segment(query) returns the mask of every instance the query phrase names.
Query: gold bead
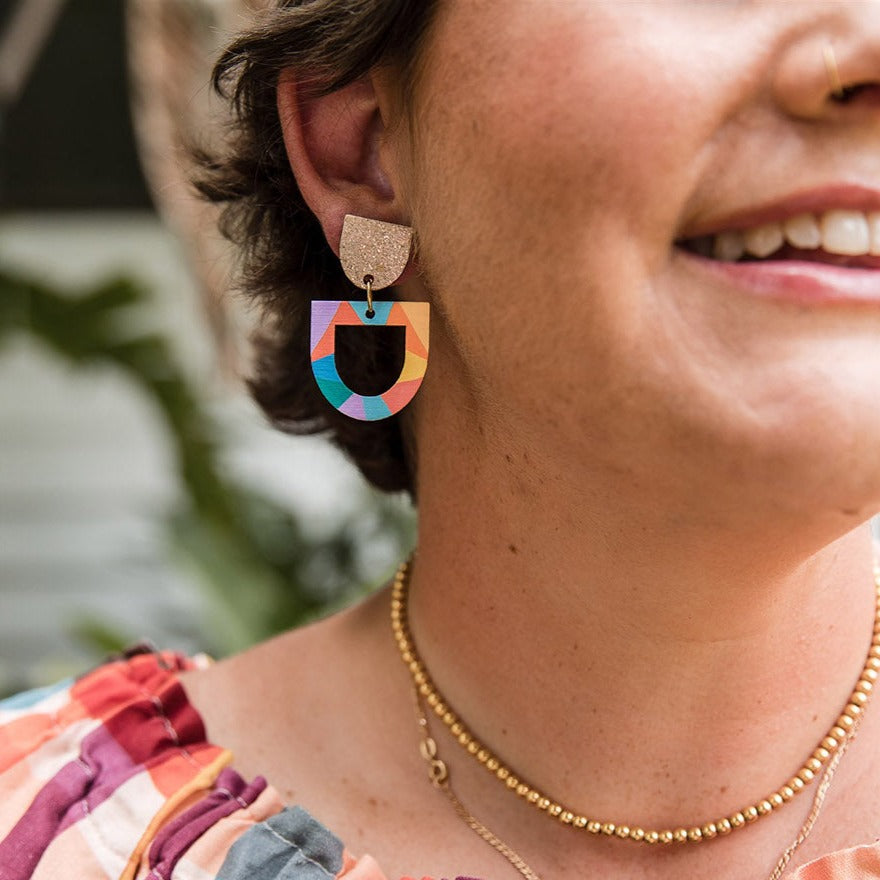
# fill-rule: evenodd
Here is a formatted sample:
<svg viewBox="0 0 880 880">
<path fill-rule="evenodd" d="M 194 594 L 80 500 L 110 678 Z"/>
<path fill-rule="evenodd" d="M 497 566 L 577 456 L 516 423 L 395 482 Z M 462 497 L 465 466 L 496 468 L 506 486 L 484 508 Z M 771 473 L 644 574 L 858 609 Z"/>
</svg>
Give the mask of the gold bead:
<svg viewBox="0 0 880 880">
<path fill-rule="evenodd" d="M 596 834 L 600 834 L 602 827 L 602 823 L 592 820 L 587 823 L 587 830 L 591 833 Z"/>
<path fill-rule="evenodd" d="M 615 823 L 604 823 L 601 828 L 602 834 L 608 836 L 613 836 L 615 832 L 616 828 Z"/>
<path fill-rule="evenodd" d="M 860 714 L 861 714 L 862 710 L 861 706 L 854 702 L 850 702 L 845 708 L 844 713 L 847 717 L 854 718 Z"/>
<path fill-rule="evenodd" d="M 723 818 L 714 823 L 718 834 L 723 835 L 731 833 L 733 826 L 728 818 Z"/>
<path fill-rule="evenodd" d="M 838 725 L 834 726 L 831 731 L 831 735 L 838 740 L 842 742 L 847 736 L 847 730 L 842 727 Z"/>
<path fill-rule="evenodd" d="M 414 683 L 418 686 L 420 686 L 426 682 L 426 677 L 424 673 L 420 671 L 413 673 Z"/>
<path fill-rule="evenodd" d="M 773 804 L 768 800 L 762 800 L 757 806 L 757 813 L 761 816 L 765 815 L 773 810 Z"/>
<path fill-rule="evenodd" d="M 545 811 L 552 805 L 550 799 L 542 796 L 537 801 L 536 805 L 540 810 Z"/>
<path fill-rule="evenodd" d="M 438 696 L 435 692 L 431 692 L 426 695 L 426 701 L 428 705 L 432 708 L 436 707 L 440 700 Z"/>
<path fill-rule="evenodd" d="M 674 833 L 670 830 L 665 830 L 659 833 L 659 842 L 663 844 L 671 844 L 674 840 Z"/>
<path fill-rule="evenodd" d="M 880 670 L 880 657 L 873 654 L 870 654 L 868 659 L 866 663 L 866 670 L 876 671 Z"/>
<path fill-rule="evenodd" d="M 579 815 L 574 818 L 572 825 L 579 829 L 583 829 L 587 827 L 588 820 L 585 816 Z"/>
<path fill-rule="evenodd" d="M 780 794 L 784 801 L 789 801 L 794 797 L 795 793 L 794 789 L 789 785 L 784 785 L 780 790 Z"/>
<path fill-rule="evenodd" d="M 462 724 L 460 721 L 456 721 L 450 726 L 450 731 L 452 735 L 457 737 L 462 733 L 464 729 Z"/>
<path fill-rule="evenodd" d="M 742 813 L 746 821 L 750 823 L 758 819 L 759 814 L 757 808 L 754 806 L 750 806 L 742 811 Z"/>
<path fill-rule="evenodd" d="M 659 833 L 656 831 L 649 831 L 644 834 L 643 840 L 647 843 L 650 844 L 656 844 L 659 839 Z"/>
<path fill-rule="evenodd" d="M 563 811 L 559 817 L 559 821 L 564 824 L 571 825 L 575 817 L 571 811 Z"/>
<path fill-rule="evenodd" d="M 730 823 L 733 828 L 738 828 L 742 827 L 745 823 L 745 818 L 742 812 L 738 812 L 730 817 Z"/>
<path fill-rule="evenodd" d="M 494 773 L 499 769 L 500 765 L 499 761 L 493 757 L 489 757 L 485 765 L 488 770 Z"/>
<path fill-rule="evenodd" d="M 702 829 L 698 827 L 695 827 L 688 830 L 688 839 L 692 842 L 701 842 L 703 838 L 703 834 Z"/>
<path fill-rule="evenodd" d="M 443 715 L 443 722 L 448 726 L 450 726 L 457 720 L 455 714 L 447 709 Z"/>
<path fill-rule="evenodd" d="M 520 783 L 516 788 L 517 795 L 524 798 L 528 796 L 531 790 L 529 786 L 524 783 Z"/>
<path fill-rule="evenodd" d="M 480 747 L 479 743 L 475 740 L 471 739 L 466 746 L 468 753 L 475 757 L 478 754 Z"/>
<path fill-rule="evenodd" d="M 836 751 L 839 745 L 838 740 L 834 737 L 829 735 L 825 737 L 822 741 L 822 746 L 830 752 Z"/>
<path fill-rule="evenodd" d="M 804 780 L 798 776 L 797 776 L 788 781 L 788 786 L 794 790 L 795 794 L 799 792 L 804 788 L 805 784 Z"/>
<path fill-rule="evenodd" d="M 847 714 L 841 714 L 837 720 L 837 725 L 847 731 L 852 728 L 854 722 L 852 717 Z"/>
<path fill-rule="evenodd" d="M 826 748 L 820 746 L 814 751 L 813 756 L 820 764 L 820 766 L 830 759 L 830 751 Z"/>
<path fill-rule="evenodd" d="M 502 781 L 506 781 L 510 774 L 508 768 L 502 765 L 497 768 L 495 772 L 496 777 Z"/>
<path fill-rule="evenodd" d="M 717 827 L 715 823 L 710 822 L 702 827 L 702 834 L 704 838 L 711 839 L 717 835 L 718 831 Z"/>
<path fill-rule="evenodd" d="M 805 763 L 805 768 L 810 770 L 813 773 L 819 772 L 821 770 L 822 764 L 817 758 L 812 757 Z"/>
<path fill-rule="evenodd" d="M 504 780 L 507 788 L 514 790 L 518 787 L 519 781 L 517 777 L 510 775 Z"/>
<path fill-rule="evenodd" d="M 630 827 L 623 825 L 619 826 L 615 829 L 615 834 L 618 838 L 625 839 L 630 836 Z"/>
<path fill-rule="evenodd" d="M 877 667 L 867 666 L 862 674 L 862 679 L 872 683 L 877 681 L 878 675 Z"/>
<path fill-rule="evenodd" d="M 673 833 L 673 838 L 675 842 L 686 842 L 688 839 L 688 830 L 684 828 L 677 828 Z"/>
<path fill-rule="evenodd" d="M 469 747 L 472 741 L 471 735 L 466 731 L 462 731 L 458 736 L 458 743 L 464 747 Z"/>
<path fill-rule="evenodd" d="M 478 761 L 483 764 L 487 764 L 487 763 L 491 756 L 489 751 L 484 748 L 480 748 L 478 751 L 476 756 Z"/>
<path fill-rule="evenodd" d="M 809 783 L 814 779 L 815 775 L 813 771 L 806 767 L 803 767 L 797 776 L 805 783 Z"/>
<path fill-rule="evenodd" d="M 447 713 L 448 707 L 442 700 L 438 700 L 437 704 L 433 708 L 436 715 L 441 718 Z"/>
<path fill-rule="evenodd" d="M 872 645 L 869 651 L 869 659 L 876 659 L 880 658 L 880 647 L 872 643 Z"/>
<path fill-rule="evenodd" d="M 534 790 L 532 790 L 528 793 L 527 798 L 528 802 L 532 804 L 537 804 L 541 797 L 540 793 Z"/>
<path fill-rule="evenodd" d="M 646 833 L 642 827 L 636 827 L 630 830 L 630 838 L 635 841 L 641 841 L 645 839 Z"/>
<path fill-rule="evenodd" d="M 856 690 L 858 692 L 866 695 L 870 695 L 874 688 L 873 682 L 865 677 L 864 677 L 857 683 Z"/>
<path fill-rule="evenodd" d="M 419 692 L 421 696 L 425 697 L 429 697 L 432 692 L 429 684 L 427 682 L 419 685 Z"/>
<path fill-rule="evenodd" d="M 777 808 L 783 805 L 784 799 L 780 793 L 777 792 L 770 796 L 769 800 L 773 807 L 773 808 Z"/>
<path fill-rule="evenodd" d="M 552 803 L 548 808 L 548 812 L 551 816 L 556 817 L 560 816 L 563 811 L 563 807 L 557 803 Z"/>
</svg>

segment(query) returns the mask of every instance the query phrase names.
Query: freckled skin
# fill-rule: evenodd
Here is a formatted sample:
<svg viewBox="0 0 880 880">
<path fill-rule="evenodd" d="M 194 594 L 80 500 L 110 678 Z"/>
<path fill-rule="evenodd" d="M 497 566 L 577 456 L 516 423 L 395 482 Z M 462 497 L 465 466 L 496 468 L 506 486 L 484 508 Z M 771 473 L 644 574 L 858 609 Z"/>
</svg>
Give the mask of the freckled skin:
<svg viewBox="0 0 880 880">
<path fill-rule="evenodd" d="M 442 318 L 422 406 L 430 411 L 456 382 L 491 437 L 518 437 L 547 450 L 571 468 L 599 466 L 644 483 L 687 516 L 695 491 L 710 490 L 735 505 L 763 486 L 766 504 L 775 506 L 795 485 L 835 513 L 877 507 L 880 481 L 880 460 L 870 453 L 880 433 L 877 373 L 880 357 L 878 313 L 817 314 L 764 302 L 739 300 L 686 270 L 672 244 L 688 225 L 813 184 L 847 176 L 880 181 L 880 162 L 866 114 L 845 126 L 812 109 L 815 96 L 828 93 L 821 52 L 826 26 L 816 3 L 569 2 L 449 0 L 429 47 L 417 100 L 415 146 L 405 145 L 402 180 L 421 239 L 420 266 Z M 842 503 L 858 489 L 858 504 Z M 419 298 L 418 281 L 407 295 Z"/>
</svg>

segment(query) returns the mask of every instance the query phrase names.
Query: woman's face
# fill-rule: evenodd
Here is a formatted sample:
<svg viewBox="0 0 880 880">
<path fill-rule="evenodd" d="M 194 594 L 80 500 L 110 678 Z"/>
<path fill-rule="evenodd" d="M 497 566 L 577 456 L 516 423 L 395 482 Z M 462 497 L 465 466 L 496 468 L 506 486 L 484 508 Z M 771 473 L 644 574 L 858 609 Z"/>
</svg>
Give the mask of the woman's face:
<svg viewBox="0 0 880 880">
<path fill-rule="evenodd" d="M 839 220 L 857 226 L 862 213 L 827 219 L 832 210 L 880 211 L 880 2 L 858 0 L 445 0 L 424 56 L 415 109 L 415 140 L 399 163 L 401 186 L 420 239 L 421 274 L 435 304 L 434 339 L 423 409 L 428 413 L 455 386 L 462 388 L 483 427 L 563 463 L 572 479 L 583 473 L 630 474 L 632 485 L 693 499 L 693 492 L 761 493 L 774 505 L 794 490 L 793 508 L 810 501 L 861 515 L 880 498 L 880 278 L 866 257 L 838 258 L 846 267 L 831 271 L 818 251 L 790 252 L 749 265 L 697 257 L 676 243 L 699 235 L 780 223 L 805 212 L 834 231 Z M 843 103 L 834 103 L 824 50 L 831 44 L 844 82 L 870 84 Z"/>
</svg>

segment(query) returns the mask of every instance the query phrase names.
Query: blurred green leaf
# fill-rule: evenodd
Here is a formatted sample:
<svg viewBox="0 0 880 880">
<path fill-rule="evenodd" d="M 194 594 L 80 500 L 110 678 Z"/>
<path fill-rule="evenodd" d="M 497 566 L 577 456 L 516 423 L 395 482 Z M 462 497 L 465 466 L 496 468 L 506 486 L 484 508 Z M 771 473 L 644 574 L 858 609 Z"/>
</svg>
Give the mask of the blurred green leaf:
<svg viewBox="0 0 880 880">
<path fill-rule="evenodd" d="M 373 585 L 360 585 L 360 552 L 369 541 L 386 541 L 406 553 L 414 539 L 413 519 L 399 505 L 364 494 L 364 510 L 329 536 L 310 538 L 293 512 L 229 478 L 217 462 L 222 445 L 219 430 L 173 356 L 170 344 L 158 333 L 140 331 L 145 317 L 157 308 L 150 291 L 128 279 L 117 279 L 80 291 L 61 291 L 31 278 L 0 270 L 0 348 L 15 334 L 25 333 L 37 338 L 76 367 L 107 363 L 124 372 L 152 401 L 170 431 L 184 500 L 180 508 L 169 513 L 166 524 L 169 552 L 178 563 L 195 573 L 209 599 L 209 651 L 219 656 L 311 619 Z M 71 626 L 76 637 L 98 653 L 117 652 L 128 638 L 103 621 L 76 621 Z"/>
</svg>

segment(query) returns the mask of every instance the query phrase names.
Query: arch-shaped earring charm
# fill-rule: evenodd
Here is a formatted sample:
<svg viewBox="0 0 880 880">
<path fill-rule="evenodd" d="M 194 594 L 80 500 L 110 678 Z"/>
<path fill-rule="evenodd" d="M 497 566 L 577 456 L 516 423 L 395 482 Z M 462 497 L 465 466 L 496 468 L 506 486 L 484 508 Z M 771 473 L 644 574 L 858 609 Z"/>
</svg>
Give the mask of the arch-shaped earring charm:
<svg viewBox="0 0 880 880">
<path fill-rule="evenodd" d="M 311 361 L 313 374 L 323 395 L 335 408 L 349 417 L 363 421 L 376 421 L 395 415 L 411 401 L 421 384 L 427 367 L 429 340 L 429 325 L 430 305 L 425 302 L 405 302 L 373 301 L 373 318 L 367 317 L 368 305 L 362 301 L 313 301 L 311 311 Z M 361 395 L 351 390 L 339 376 L 336 361 L 336 326 L 403 326 L 405 330 L 405 352 L 404 363 L 399 377 L 387 391 L 378 395 Z"/>
<path fill-rule="evenodd" d="M 374 301 L 372 292 L 394 284 L 403 273 L 409 260 L 412 246 L 412 228 L 353 215 L 345 215 L 340 244 L 340 259 L 345 275 L 358 287 L 367 291 L 368 301 L 313 301 L 311 309 L 311 336 L 310 349 L 313 374 L 324 397 L 339 411 L 360 421 L 375 421 L 393 416 L 411 401 L 420 386 L 427 367 L 430 307 L 427 302 Z M 405 358 L 400 375 L 388 390 L 378 395 L 361 395 L 351 390 L 339 376 L 336 361 L 336 326 L 401 326 L 405 328 Z"/>
</svg>

